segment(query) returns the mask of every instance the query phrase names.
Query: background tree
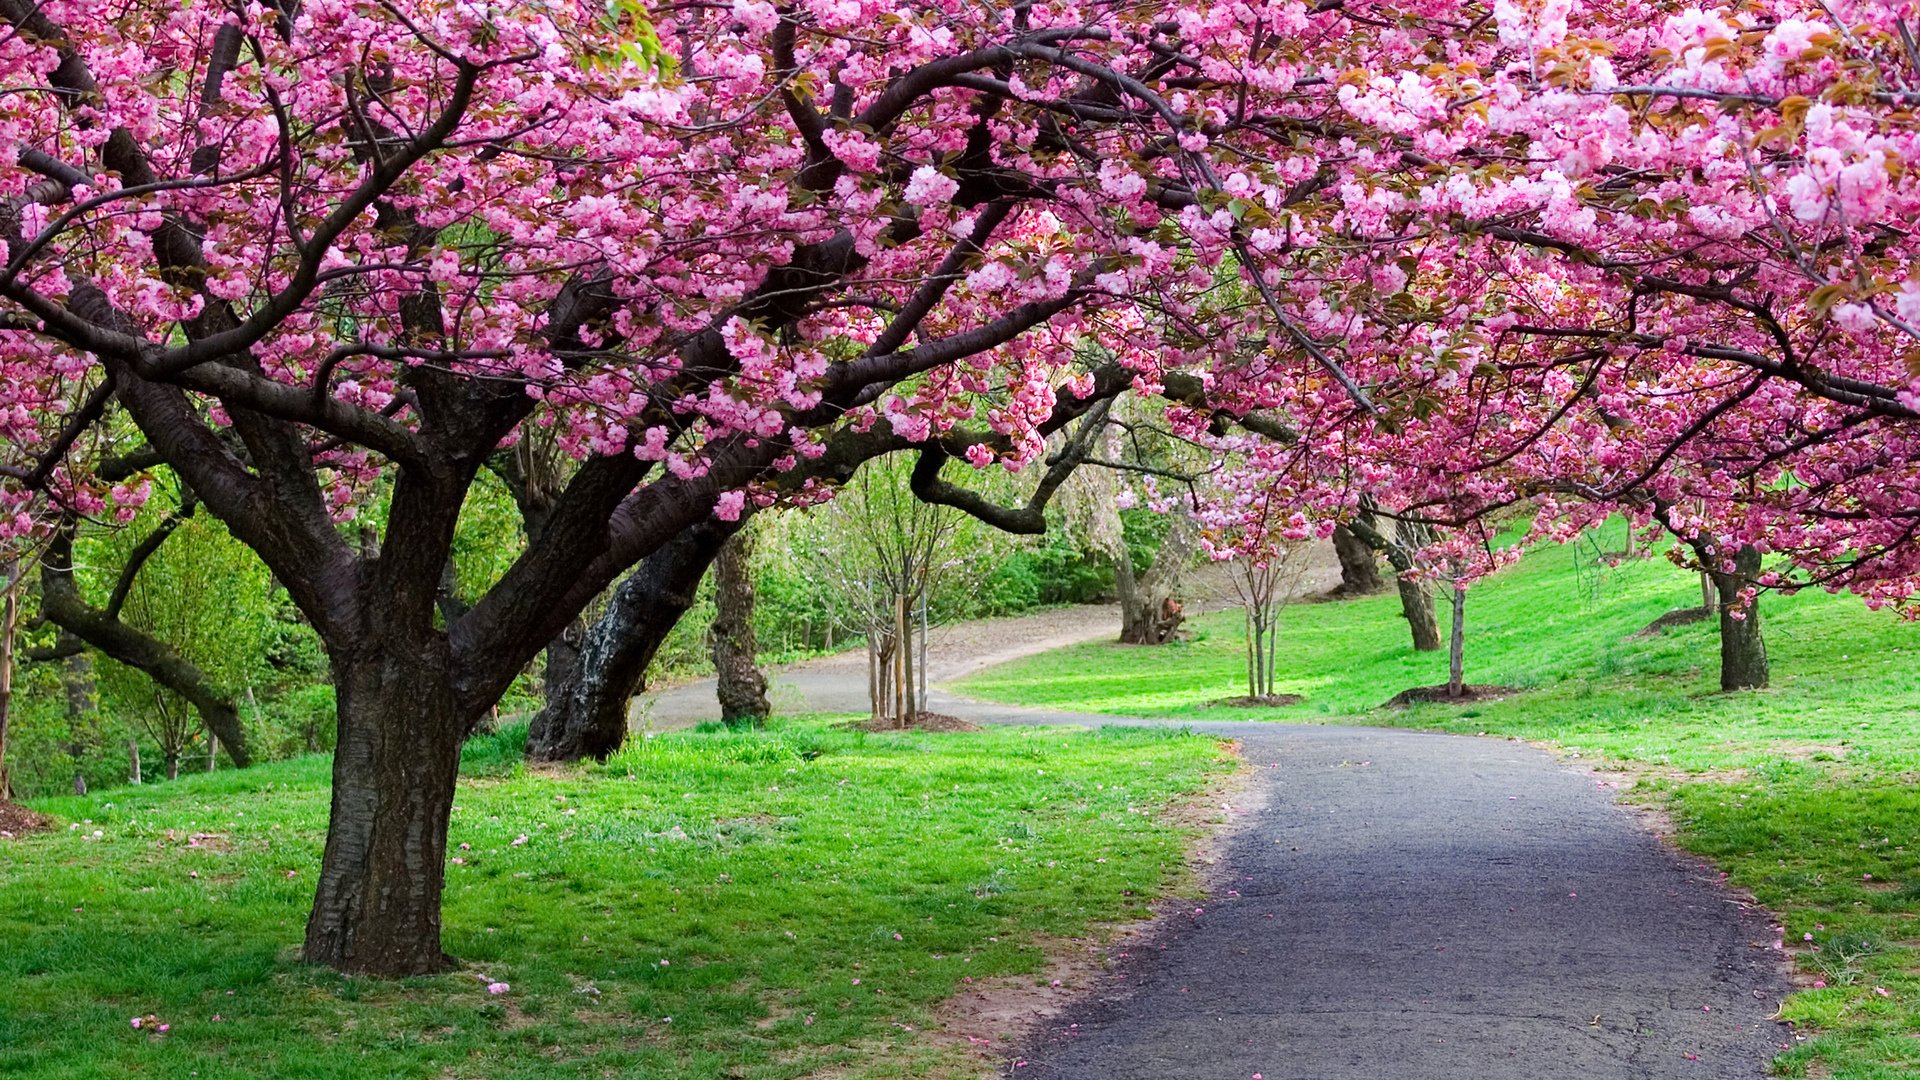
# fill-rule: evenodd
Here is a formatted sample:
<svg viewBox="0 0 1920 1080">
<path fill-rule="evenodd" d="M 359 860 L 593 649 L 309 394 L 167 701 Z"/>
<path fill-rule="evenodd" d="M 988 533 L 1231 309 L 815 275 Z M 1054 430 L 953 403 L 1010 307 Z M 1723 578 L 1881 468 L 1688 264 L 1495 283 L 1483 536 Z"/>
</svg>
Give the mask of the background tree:
<svg viewBox="0 0 1920 1080">
<path fill-rule="evenodd" d="M 872 720 L 905 727 L 925 708 L 925 630 L 938 617 L 928 610 L 942 576 L 985 542 L 984 531 L 963 527 L 964 515 L 952 508 L 924 502 L 910 488 L 911 462 L 888 460 L 869 465 L 825 507 L 814 513 L 807 546 L 816 572 L 840 591 L 855 621 L 848 629 L 866 640 Z"/>
<path fill-rule="evenodd" d="M 760 670 L 754 628 L 755 587 L 752 563 L 754 544 L 753 529 L 740 530 L 722 546 L 713 566 L 715 614 L 711 624 L 712 656 L 716 677 L 716 690 L 723 723 L 732 726 L 762 727 L 772 712 L 767 696 L 768 682 Z"/>
</svg>

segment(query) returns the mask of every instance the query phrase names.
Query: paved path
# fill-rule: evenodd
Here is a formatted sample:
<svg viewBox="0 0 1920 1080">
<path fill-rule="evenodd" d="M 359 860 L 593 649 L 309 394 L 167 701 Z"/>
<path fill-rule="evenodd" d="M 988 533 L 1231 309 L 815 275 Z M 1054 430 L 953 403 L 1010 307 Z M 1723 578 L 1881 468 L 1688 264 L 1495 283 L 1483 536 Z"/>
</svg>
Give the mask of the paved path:
<svg viewBox="0 0 1920 1080">
<path fill-rule="evenodd" d="M 1788 1033 L 1769 1019 L 1785 989 L 1768 920 L 1716 886 L 1713 872 L 1668 851 L 1587 776 L 1522 743 L 1393 730 L 1241 724 L 1210 726 L 1239 736 L 1258 777 L 1238 799 L 1247 810 L 1222 852 L 1210 898 L 1174 917 L 1157 939 L 1117 961 L 1108 991 L 1052 1022 L 1009 1075 L 1035 1080 L 1411 1080 L 1757 1080 Z"/>
<path fill-rule="evenodd" d="M 1039 1033 L 1005 1075 L 1025 1080 L 1351 1080 L 1755 1080 L 1788 1033 L 1769 1019 L 1786 988 L 1768 919 L 1718 886 L 1713 871 L 1669 851 L 1585 773 L 1521 743 L 1386 729 L 1227 723 L 1195 727 L 1241 740 L 1255 776 L 1233 800 L 1239 812 L 1219 852 L 1208 899 L 1175 915 L 1150 942 L 1128 944 L 1103 989 Z M 776 676 L 776 705 L 792 711 L 865 711 L 864 665 L 859 657 L 802 665 Z M 1155 723 L 970 702 L 936 688 L 929 708 L 983 723 L 1065 724 Z M 1088 617 L 1049 639 L 1041 622 L 991 627 L 977 636 L 1004 657 L 1108 631 L 1104 619 Z M 682 726 L 714 713 L 710 683 L 659 694 L 648 707 L 656 727 Z"/>
</svg>

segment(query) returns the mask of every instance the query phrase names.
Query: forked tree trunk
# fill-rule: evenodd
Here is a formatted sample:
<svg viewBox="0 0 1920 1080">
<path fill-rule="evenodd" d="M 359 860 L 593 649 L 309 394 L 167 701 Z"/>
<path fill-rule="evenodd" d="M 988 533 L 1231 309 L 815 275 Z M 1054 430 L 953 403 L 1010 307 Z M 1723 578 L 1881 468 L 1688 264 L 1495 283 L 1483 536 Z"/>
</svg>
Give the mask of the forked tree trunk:
<svg viewBox="0 0 1920 1080">
<path fill-rule="evenodd" d="M 1370 595 L 1384 591 L 1386 586 L 1379 569 L 1378 556 L 1374 548 L 1343 524 L 1334 529 L 1332 541 L 1341 569 L 1341 584 L 1334 590 L 1337 595 L 1348 596 Z"/>
<path fill-rule="evenodd" d="M 448 827 L 462 743 L 474 718 L 457 710 L 443 641 L 412 645 L 386 640 L 334 661 L 338 717 L 330 824 L 313 908 L 306 929 L 305 960 L 345 972 L 387 976 L 422 975 L 446 969 L 451 961 L 441 950 L 441 908 Z"/>
<path fill-rule="evenodd" d="M 1452 589 L 1451 606 L 1452 610 L 1450 652 L 1450 672 L 1448 690 L 1449 697 L 1457 699 L 1463 696 L 1465 691 L 1464 674 L 1464 614 L 1466 599 L 1466 591 L 1456 586 Z"/>
<path fill-rule="evenodd" d="M 737 533 L 723 545 L 713 567 L 716 614 L 711 625 L 713 660 L 716 672 L 716 690 L 722 721 L 730 726 L 764 726 L 771 713 L 767 680 L 757 666 L 757 646 L 752 623 L 755 600 L 754 582 L 751 569 L 751 534 Z"/>
<path fill-rule="evenodd" d="M 1718 594 L 1720 620 L 1721 688 L 1725 691 L 1765 688 L 1771 675 L 1763 637 L 1758 597 L 1748 604 L 1742 604 L 1740 593 L 1760 573 L 1760 554 L 1751 546 L 1745 546 L 1735 555 L 1735 573 L 1714 572 L 1713 578 Z"/>
<path fill-rule="evenodd" d="M 531 760 L 556 762 L 607 757 L 622 745 L 628 731 L 628 701 L 643 688 L 647 666 L 677 622 L 694 603 L 701 578 L 736 525 L 715 520 L 687 530 L 649 557 L 615 589 L 605 612 L 587 631 L 578 661 L 565 685 L 549 688 L 547 704 L 531 723 L 526 753 Z"/>
</svg>

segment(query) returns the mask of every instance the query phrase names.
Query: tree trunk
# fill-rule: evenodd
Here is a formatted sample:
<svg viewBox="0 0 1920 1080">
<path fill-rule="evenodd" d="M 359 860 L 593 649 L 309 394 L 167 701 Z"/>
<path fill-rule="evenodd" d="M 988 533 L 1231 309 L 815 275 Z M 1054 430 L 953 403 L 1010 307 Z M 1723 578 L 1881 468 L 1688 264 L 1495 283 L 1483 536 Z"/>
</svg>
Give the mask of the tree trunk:
<svg viewBox="0 0 1920 1080">
<path fill-rule="evenodd" d="M 140 753 L 137 739 L 129 739 L 128 743 L 130 759 L 130 784 L 139 785 L 143 783 Z"/>
<path fill-rule="evenodd" d="M 1450 649 L 1450 672 L 1448 688 L 1449 698 L 1460 699 L 1465 693 L 1464 672 L 1464 614 L 1466 599 L 1466 591 L 1456 585 L 1452 590 L 1451 605 L 1452 615 Z"/>
<path fill-rule="evenodd" d="M 5 569 L 5 586 L 4 598 L 0 600 L 0 802 L 12 800 L 12 794 L 6 756 L 7 736 L 13 693 L 16 639 L 19 615 L 17 562 L 10 562 Z"/>
<path fill-rule="evenodd" d="M 163 767 L 167 781 L 176 781 L 178 777 L 180 755 L 178 749 L 163 748 Z"/>
<path fill-rule="evenodd" d="M 1135 578 L 1128 563 L 1122 575 L 1120 565 L 1127 558 L 1124 554 L 1116 557 L 1116 581 L 1121 593 L 1122 616 L 1121 643 L 1161 645 L 1172 639 L 1184 617 L 1180 603 L 1173 595 L 1193 553 L 1197 533 L 1191 519 L 1185 513 L 1175 513 L 1149 570 Z"/>
<path fill-rule="evenodd" d="M 1407 621 L 1411 631 L 1413 647 L 1416 651 L 1437 651 L 1441 646 L 1432 595 L 1423 582 L 1404 576 L 1398 576 L 1396 582 L 1402 605 L 1402 615 Z"/>
<path fill-rule="evenodd" d="M 86 795 L 86 783 L 82 770 L 82 761 L 89 747 L 98 743 L 98 697 L 91 656 L 83 650 L 66 657 L 62 671 L 68 727 L 65 749 L 72 763 L 75 795 Z"/>
<path fill-rule="evenodd" d="M 1341 567 L 1341 583 L 1333 592 L 1340 596 L 1352 596 L 1369 595 L 1385 591 L 1386 586 L 1379 569 L 1378 556 L 1374 548 L 1343 524 L 1334 529 L 1332 542 Z"/>
<path fill-rule="evenodd" d="M 896 659 L 896 719 L 899 726 L 905 728 L 910 724 L 914 708 L 914 691 L 912 655 L 912 628 L 908 597 L 903 594 L 896 597 Z"/>
<path fill-rule="evenodd" d="M 545 708 L 551 708 L 556 701 L 562 700 L 567 692 L 575 683 L 587 627 L 583 619 L 575 619 L 562 633 L 551 640 L 545 648 L 542 678 L 542 688 L 545 699 Z"/>
<path fill-rule="evenodd" d="M 751 567 L 752 547 L 751 533 L 737 533 L 722 546 L 713 566 L 716 612 L 711 626 L 713 659 L 717 677 L 717 695 L 722 721 L 731 727 L 763 727 L 772 712 L 767 696 L 768 682 L 757 666 L 757 647 L 752 620 L 755 602 L 754 580 Z"/>
<path fill-rule="evenodd" d="M 1408 574 L 1414 567 L 1414 554 L 1427 542 L 1426 527 L 1402 521 L 1396 523 L 1395 542 L 1387 553 L 1398 574 L 1397 586 L 1402 602 L 1402 613 L 1409 623 L 1414 649 L 1418 651 L 1437 651 L 1441 646 L 1431 593 L 1423 582 L 1411 579 Z"/>
<path fill-rule="evenodd" d="M 623 744 L 628 728 L 628 702 L 642 688 L 647 666 L 669 633 L 694 602 L 700 580 L 726 540 L 739 525 L 716 520 L 688 529 L 648 558 L 614 590 L 606 612 L 588 629 L 574 673 L 565 686 L 549 689 L 547 704 L 531 723 L 526 752 L 531 760 L 556 762 L 608 757 Z"/>
<path fill-rule="evenodd" d="M 1718 589 L 1711 574 L 1702 571 L 1700 581 L 1702 593 L 1702 608 L 1710 614 L 1718 610 Z"/>
<path fill-rule="evenodd" d="M 473 719 L 457 710 L 444 641 L 413 646 L 388 640 L 367 646 L 333 663 L 338 709 L 330 823 L 313 907 L 306 929 L 304 959 L 345 972 L 389 976 L 421 975 L 445 970 L 451 961 L 441 950 L 441 907 L 448 826 L 462 744 Z"/>
<path fill-rule="evenodd" d="M 1735 555 L 1735 573 L 1714 572 L 1713 579 L 1718 591 L 1721 649 L 1721 687 L 1723 691 L 1765 688 L 1769 682 L 1769 665 L 1762 633 L 1758 597 L 1749 604 L 1742 604 L 1741 593 L 1760 572 L 1760 554 L 1751 546 L 1745 546 Z"/>
</svg>

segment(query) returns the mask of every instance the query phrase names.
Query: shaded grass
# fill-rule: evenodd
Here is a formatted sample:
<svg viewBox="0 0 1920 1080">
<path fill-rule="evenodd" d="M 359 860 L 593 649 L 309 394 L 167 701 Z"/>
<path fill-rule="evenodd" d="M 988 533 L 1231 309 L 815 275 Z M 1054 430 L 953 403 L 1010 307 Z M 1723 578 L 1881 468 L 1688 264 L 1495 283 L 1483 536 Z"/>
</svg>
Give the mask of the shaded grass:
<svg viewBox="0 0 1920 1080">
<path fill-rule="evenodd" d="M 1856 598 L 1810 593 L 1762 600 L 1774 685 L 1765 691 L 1727 695 L 1718 691 L 1717 627 L 1701 622 L 1643 638 L 1631 636 L 1667 610 L 1699 603 L 1697 579 L 1656 558 L 1598 564 L 1596 552 L 1623 548 L 1624 531 L 1616 527 L 1576 545 L 1542 548 L 1470 592 L 1466 646 L 1468 679 L 1525 688 L 1528 692 L 1497 701 L 1388 710 L 1377 707 L 1398 690 L 1445 681 L 1446 653 L 1414 654 L 1394 595 L 1290 607 L 1283 613 L 1277 689 L 1308 698 L 1290 709 L 1236 710 L 1202 704 L 1244 690 L 1243 633 L 1236 611 L 1199 617 L 1192 640 L 1158 649 L 1090 643 L 988 669 L 960 684 L 962 692 L 989 699 L 1118 715 L 1376 724 L 1503 736 L 1544 743 L 1598 767 L 1629 770 L 1635 798 L 1666 806 L 1677 820 L 1679 844 L 1713 859 L 1784 920 L 1783 940 L 1806 984 L 1827 983 L 1791 996 L 1782 1015 L 1819 1032 L 1776 1060 L 1779 1074 L 1853 1080 L 1912 1080 L 1920 1067 L 1920 756 L 1920 626 L 1867 610 Z"/>
<path fill-rule="evenodd" d="M 445 976 L 380 983 L 302 966 L 295 957 L 324 832 L 328 761 L 321 757 L 34 804 L 64 819 L 57 833 L 0 845 L 0 1076 L 28 1078 L 157 1077 L 797 1077 L 830 1068 L 845 1076 L 940 1076 L 958 1053 L 920 1036 L 932 1006 L 969 978 L 1039 971 L 1038 938 L 1085 933 L 1092 924 L 1144 915 L 1148 901 L 1177 882 L 1184 834 L 1155 820 L 1159 810 L 1229 766 L 1217 741 L 1176 732 L 1000 730 L 965 736 L 867 735 L 802 721 L 771 733 L 682 734 L 643 740 L 602 767 L 529 773 L 518 762 L 519 727 L 469 744 L 453 822 L 444 939 L 463 967 Z M 136 1015 L 171 1024 L 165 1035 L 130 1027 Z M 489 996 L 479 975 L 511 984 L 510 993 Z"/>
</svg>

